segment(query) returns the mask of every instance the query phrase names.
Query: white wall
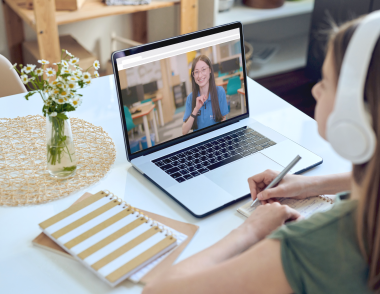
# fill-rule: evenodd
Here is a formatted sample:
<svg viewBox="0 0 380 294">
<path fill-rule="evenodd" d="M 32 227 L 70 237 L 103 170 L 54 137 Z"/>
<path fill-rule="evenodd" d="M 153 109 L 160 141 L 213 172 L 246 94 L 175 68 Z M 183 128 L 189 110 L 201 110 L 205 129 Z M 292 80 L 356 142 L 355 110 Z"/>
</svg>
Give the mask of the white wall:
<svg viewBox="0 0 380 294">
<path fill-rule="evenodd" d="M 171 69 L 174 73 L 174 75 L 178 75 L 180 79 L 181 82 L 185 82 L 187 94 L 189 94 L 191 90 L 191 81 L 189 78 L 189 73 L 187 59 L 187 55 L 185 54 L 181 54 L 170 58 Z"/>
<path fill-rule="evenodd" d="M 112 31 L 121 36 L 127 38 L 131 38 L 132 32 L 131 15 L 117 15 L 68 24 L 59 26 L 59 35 L 71 34 L 84 47 L 93 54 L 100 60 L 101 66 L 105 69 L 106 61 L 110 59 L 111 52 L 110 45 L 110 36 Z M 154 41 L 175 36 L 179 34 L 179 5 L 175 5 L 177 6 L 148 11 L 148 41 Z M 0 54 L 9 58 L 2 5 L 0 5 Z M 36 39 L 36 34 L 28 25 L 24 24 L 25 40 L 31 40 Z M 123 45 L 120 43 L 118 49 L 122 49 Z"/>
</svg>

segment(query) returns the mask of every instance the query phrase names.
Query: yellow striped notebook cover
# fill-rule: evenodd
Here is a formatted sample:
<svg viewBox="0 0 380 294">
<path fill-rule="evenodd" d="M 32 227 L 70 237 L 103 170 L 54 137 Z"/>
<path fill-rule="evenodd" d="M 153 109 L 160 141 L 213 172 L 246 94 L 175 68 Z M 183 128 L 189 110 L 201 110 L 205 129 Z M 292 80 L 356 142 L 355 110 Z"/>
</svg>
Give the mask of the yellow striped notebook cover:
<svg viewBox="0 0 380 294">
<path fill-rule="evenodd" d="M 177 240 L 168 227 L 164 227 L 146 216 L 108 191 L 101 191 L 61 212 L 39 224 L 43 231 L 47 235 L 64 249 L 70 253 L 98 276 L 110 285 L 114 286 L 177 245 Z"/>
</svg>

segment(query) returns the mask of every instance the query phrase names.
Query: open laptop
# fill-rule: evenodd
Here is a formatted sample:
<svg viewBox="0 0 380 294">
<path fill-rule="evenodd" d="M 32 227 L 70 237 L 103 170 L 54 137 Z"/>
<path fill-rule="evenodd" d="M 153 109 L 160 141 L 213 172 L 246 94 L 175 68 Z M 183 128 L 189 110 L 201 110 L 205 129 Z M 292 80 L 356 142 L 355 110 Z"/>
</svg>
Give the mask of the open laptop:
<svg viewBox="0 0 380 294">
<path fill-rule="evenodd" d="M 118 95 L 127 158 L 136 169 L 175 200 L 196 217 L 203 217 L 250 195 L 247 178 L 268 169 L 281 170 L 298 154 L 303 158 L 290 172 L 300 173 L 322 163 L 322 158 L 316 155 L 282 135 L 258 122 L 249 118 L 249 103 L 247 87 L 242 24 L 237 22 L 188 34 L 152 43 L 115 52 L 111 55 Z M 211 89 L 212 77 L 218 92 L 219 108 L 225 120 L 220 122 L 216 122 L 210 94 L 193 120 L 201 118 L 211 123 L 205 125 L 199 120 L 198 127 L 183 135 L 182 128 L 183 123 L 188 120 L 192 109 L 192 98 L 187 98 L 192 93 L 195 81 L 201 86 L 204 78 L 201 74 L 210 70 L 209 83 Z M 157 86 L 161 99 L 141 101 L 141 107 L 127 108 L 130 104 L 122 94 L 125 88 L 149 83 L 157 80 Z M 206 55 L 213 66 L 203 66 L 200 71 L 192 73 L 191 68 L 193 59 L 200 55 Z M 236 93 L 240 83 L 246 94 L 244 98 Z M 156 103 L 155 110 L 150 110 L 146 103 Z M 181 93 L 175 92 L 176 83 L 181 85 Z M 183 107 L 174 100 L 179 98 L 183 100 Z M 148 120 L 152 121 L 150 126 L 146 125 Z M 146 134 L 145 138 L 138 139 Z"/>
</svg>

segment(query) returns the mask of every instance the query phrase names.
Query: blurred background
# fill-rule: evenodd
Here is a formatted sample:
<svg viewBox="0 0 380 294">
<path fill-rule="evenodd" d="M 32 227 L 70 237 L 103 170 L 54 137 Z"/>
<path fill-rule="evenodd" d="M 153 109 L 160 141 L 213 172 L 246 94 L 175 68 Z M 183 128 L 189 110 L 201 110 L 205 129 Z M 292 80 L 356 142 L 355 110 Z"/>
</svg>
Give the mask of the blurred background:
<svg viewBox="0 0 380 294">
<path fill-rule="evenodd" d="M 65 48 L 79 57 L 83 68 L 98 58 L 101 64 L 101 75 L 113 74 L 109 62 L 111 52 L 139 44 L 158 40 L 235 21 L 243 22 L 246 47 L 248 75 L 253 79 L 296 107 L 313 118 L 315 102 L 310 93 L 311 89 L 320 77 L 320 71 L 324 56 L 324 47 L 326 43 L 326 33 L 331 26 L 331 20 L 340 23 L 380 8 L 380 0 L 240 0 L 152 0 L 149 5 L 130 5 L 114 6 L 106 4 L 123 3 L 119 0 L 64 0 L 46 1 L 20 0 L 3 0 L 0 6 L 0 53 L 9 59 L 13 63 L 34 63 L 41 58 L 54 60 L 60 48 Z M 174 74 L 172 79 L 177 82 L 170 87 L 176 87 L 175 93 L 189 93 L 189 84 L 185 75 L 179 70 L 178 61 L 172 60 L 170 69 Z M 176 109 L 181 107 L 180 94 L 173 94 L 172 101 Z M 132 81 L 130 83 L 148 84 L 148 80 Z"/>
</svg>

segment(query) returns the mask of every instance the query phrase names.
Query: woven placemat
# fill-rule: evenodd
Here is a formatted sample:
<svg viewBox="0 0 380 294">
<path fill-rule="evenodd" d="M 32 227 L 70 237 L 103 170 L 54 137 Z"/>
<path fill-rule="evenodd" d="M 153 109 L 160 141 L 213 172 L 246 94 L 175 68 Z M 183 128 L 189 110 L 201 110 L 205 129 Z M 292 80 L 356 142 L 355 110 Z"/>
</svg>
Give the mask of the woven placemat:
<svg viewBox="0 0 380 294">
<path fill-rule="evenodd" d="M 7 206 L 12 206 L 43 203 L 66 196 L 98 181 L 108 172 L 116 157 L 115 145 L 109 135 L 100 127 L 95 126 L 81 119 L 75 118 L 70 119 L 78 162 L 78 166 L 75 176 L 64 180 L 58 180 L 50 176 L 47 171 L 46 156 L 46 118 L 40 115 L 31 115 L 24 117 L 19 117 L 14 119 L 0 118 L 0 205 Z"/>
</svg>

